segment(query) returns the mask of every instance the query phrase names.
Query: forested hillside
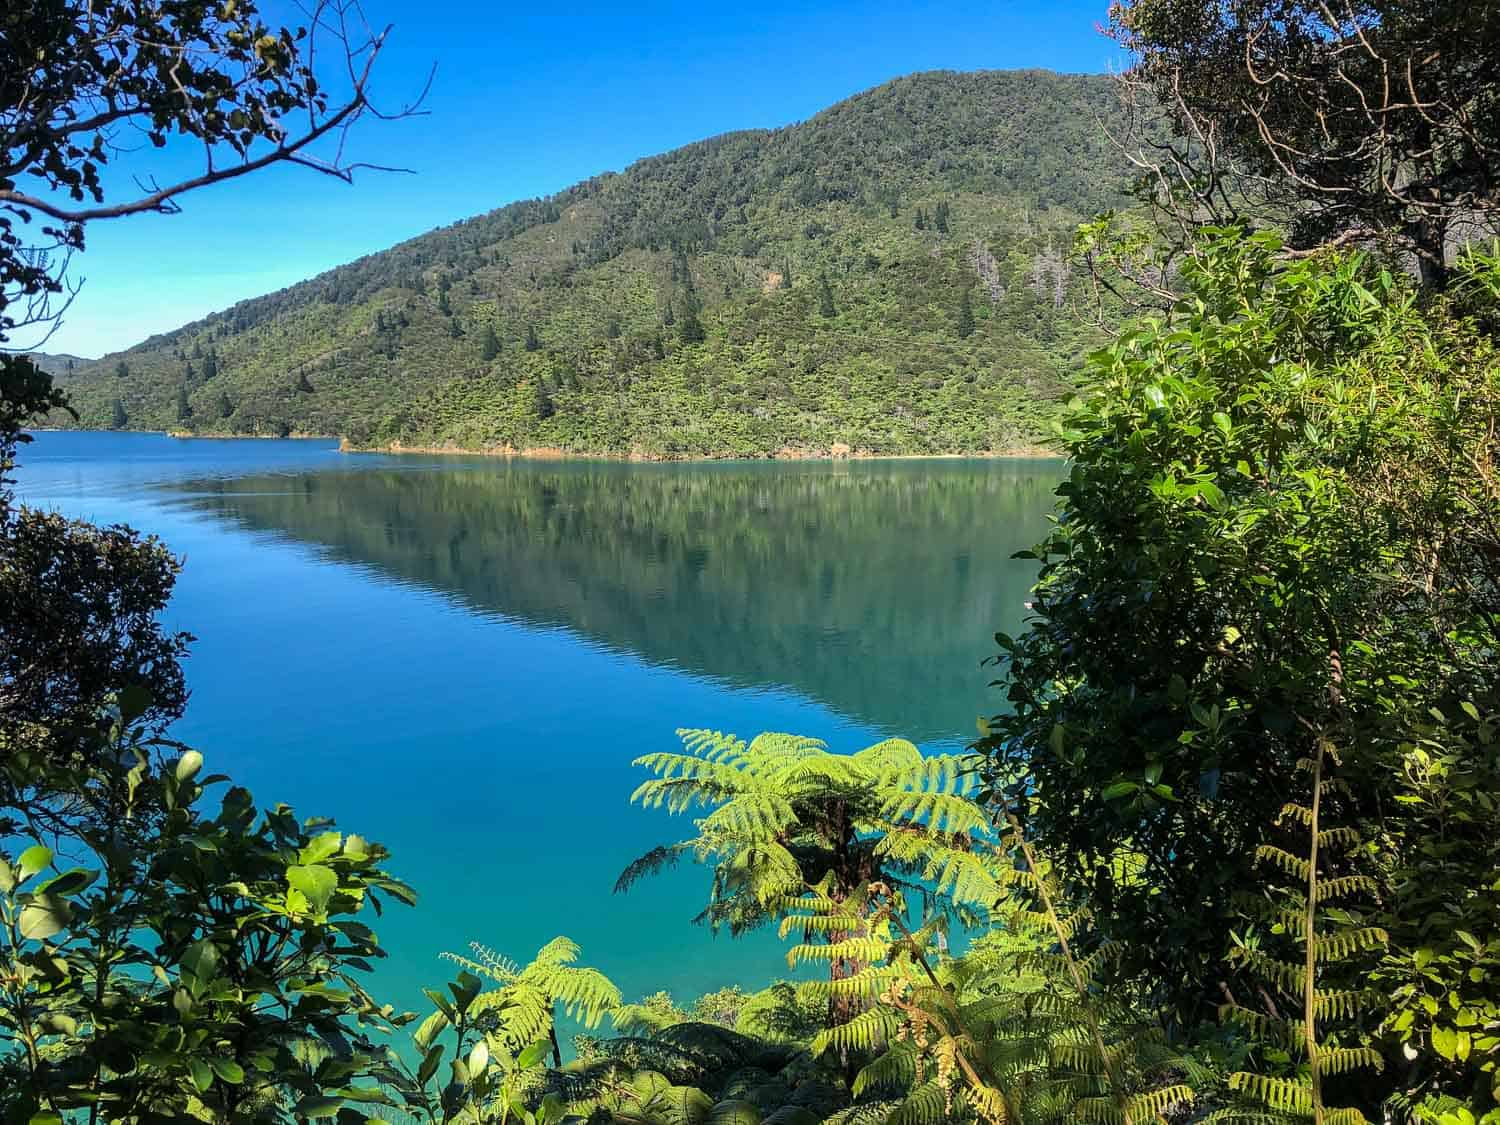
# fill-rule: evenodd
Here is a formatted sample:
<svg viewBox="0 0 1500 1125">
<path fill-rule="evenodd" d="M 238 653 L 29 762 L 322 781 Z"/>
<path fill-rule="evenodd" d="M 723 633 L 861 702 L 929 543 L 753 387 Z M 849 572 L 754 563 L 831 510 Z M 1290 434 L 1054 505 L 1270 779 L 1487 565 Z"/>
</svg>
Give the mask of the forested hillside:
<svg viewBox="0 0 1500 1125">
<path fill-rule="evenodd" d="M 673 456 L 850 450 L 876 453 L 997 451 L 1035 444 L 1096 336 L 1080 317 L 1080 284 L 1065 260 L 1073 225 L 1120 200 L 1127 174 L 1098 125 L 1117 110 L 1109 79 L 1032 72 L 928 73 L 895 80 L 786 129 L 725 134 L 590 180 L 547 199 L 520 202 L 437 231 L 58 375 L 86 426 L 245 434 L 334 433 L 359 446 L 557 447 L 568 451 Z"/>
</svg>

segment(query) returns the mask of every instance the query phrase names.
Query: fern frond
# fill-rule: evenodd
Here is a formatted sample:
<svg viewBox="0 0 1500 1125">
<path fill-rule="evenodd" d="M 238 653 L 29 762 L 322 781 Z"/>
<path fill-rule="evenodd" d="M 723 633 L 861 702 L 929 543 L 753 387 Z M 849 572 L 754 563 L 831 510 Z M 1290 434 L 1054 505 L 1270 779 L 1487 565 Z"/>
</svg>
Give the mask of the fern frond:
<svg viewBox="0 0 1500 1125">
<path fill-rule="evenodd" d="M 1128 1100 L 1131 1121 L 1142 1122 L 1154 1118 L 1164 1118 L 1170 1111 L 1188 1106 L 1196 1100 L 1196 1093 L 1190 1086 L 1180 1083 L 1133 1095 Z"/>
<path fill-rule="evenodd" d="M 917 747 L 907 739 L 891 738 L 875 744 L 853 754 L 852 759 L 873 773 L 890 774 L 899 777 L 907 776 L 909 772 L 921 770 L 925 760 Z"/>
<path fill-rule="evenodd" d="M 1362 952 L 1384 948 L 1390 941 L 1387 933 L 1383 928 L 1370 926 L 1338 931 L 1314 938 L 1314 945 L 1317 961 L 1321 963 L 1341 961 Z"/>
<path fill-rule="evenodd" d="M 1310 1115 L 1313 1106 L 1311 1090 L 1305 1083 L 1294 1080 L 1245 1072 L 1237 1072 L 1229 1076 L 1228 1085 L 1231 1090 L 1245 1095 L 1272 1109 Z"/>
<path fill-rule="evenodd" d="M 1319 880 L 1316 890 L 1316 901 L 1320 903 L 1357 894 L 1375 895 L 1377 890 L 1375 880 L 1366 876 L 1352 875 Z"/>
<path fill-rule="evenodd" d="M 888 1125 L 944 1125 L 952 1120 L 952 1093 L 947 1087 L 934 1080 L 929 1080 L 909 1093 L 896 1109 L 886 1120 Z"/>
<path fill-rule="evenodd" d="M 1311 872 L 1311 866 L 1308 860 L 1294 855 L 1278 847 L 1271 845 L 1262 845 L 1256 848 L 1255 863 L 1267 862 L 1274 865 L 1290 876 L 1306 883 Z"/>
<path fill-rule="evenodd" d="M 675 731 L 688 753 L 714 761 L 721 761 L 742 756 L 746 753 L 747 747 L 741 739 L 734 735 L 718 731 L 703 729 L 681 728 Z"/>
<path fill-rule="evenodd" d="M 1319 1074 L 1341 1075 L 1360 1068 L 1365 1068 L 1384 1071 L 1384 1058 L 1374 1049 L 1364 1046 L 1357 1047 L 1323 1047 L 1319 1049 L 1317 1063 Z"/>
<path fill-rule="evenodd" d="M 870 1008 L 844 1023 L 820 1031 L 813 1039 L 809 1049 L 815 1057 L 831 1049 L 862 1052 L 873 1051 L 887 1044 L 900 1024 L 899 1017 L 888 1007 L 882 1005 Z"/>
<path fill-rule="evenodd" d="M 617 879 L 614 889 L 615 893 L 623 893 L 642 878 L 676 866 L 683 854 L 692 850 L 693 846 L 691 842 L 682 842 L 677 844 L 657 846 L 628 865 Z"/>
</svg>

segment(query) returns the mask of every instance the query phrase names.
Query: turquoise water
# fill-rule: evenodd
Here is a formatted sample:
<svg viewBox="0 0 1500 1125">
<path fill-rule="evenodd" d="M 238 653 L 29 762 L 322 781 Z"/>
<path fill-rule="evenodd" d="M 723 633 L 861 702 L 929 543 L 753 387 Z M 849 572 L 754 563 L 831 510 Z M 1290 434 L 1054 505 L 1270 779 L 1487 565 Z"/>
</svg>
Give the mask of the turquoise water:
<svg viewBox="0 0 1500 1125">
<path fill-rule="evenodd" d="M 1008 556 L 1040 537 L 1062 464 L 1050 460 L 668 465 L 340 455 L 331 442 L 179 440 L 156 435 L 44 433 L 21 452 L 20 493 L 27 503 L 155 533 L 185 561 L 170 620 L 198 636 L 187 667 L 193 698 L 177 733 L 268 804 L 281 800 L 389 845 L 395 870 L 422 894 L 418 909 L 391 909 L 377 928 L 392 957 L 378 969 L 376 992 L 397 1006 L 424 1009 L 419 987 L 446 979 L 438 953 L 479 941 L 522 962 L 547 939 L 565 933 L 632 998 L 663 988 L 681 1000 L 733 983 L 755 988 L 785 972 L 784 947 L 770 934 L 718 939 L 691 924 L 708 887 L 703 869 L 683 869 L 617 897 L 611 887 L 624 865 L 652 846 L 690 833 L 690 824 L 626 804 L 642 775 L 629 764 L 636 755 L 674 746 L 677 726 L 711 726 L 749 736 L 765 728 L 813 734 L 849 751 L 896 733 L 933 750 L 956 750 L 973 736 L 975 717 L 998 706 L 986 667 L 994 631 L 1017 627 L 1033 568 Z"/>
</svg>

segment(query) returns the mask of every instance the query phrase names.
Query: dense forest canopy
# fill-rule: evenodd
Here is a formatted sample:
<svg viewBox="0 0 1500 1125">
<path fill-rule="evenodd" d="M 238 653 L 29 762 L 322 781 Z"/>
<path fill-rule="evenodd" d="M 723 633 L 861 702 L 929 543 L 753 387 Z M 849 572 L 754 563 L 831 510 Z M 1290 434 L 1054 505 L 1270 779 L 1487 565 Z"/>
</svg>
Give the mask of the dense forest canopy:
<svg viewBox="0 0 1500 1125">
<path fill-rule="evenodd" d="M 1118 111 L 1107 79 L 1036 72 L 927 73 L 894 80 L 789 128 L 728 133 L 600 176 L 545 199 L 524 201 L 433 232 L 99 360 L 55 371 L 88 426 L 254 434 L 316 433 L 343 436 L 358 446 L 548 447 L 653 456 L 828 451 L 839 445 L 879 453 L 1005 450 L 1034 444 L 1045 434 L 1056 398 L 1072 388 L 1080 356 L 1101 339 L 1078 316 L 1079 281 L 1066 259 L 1074 225 L 1094 211 L 1120 203 L 1128 186 L 1126 165 L 1097 126 Z"/>
</svg>

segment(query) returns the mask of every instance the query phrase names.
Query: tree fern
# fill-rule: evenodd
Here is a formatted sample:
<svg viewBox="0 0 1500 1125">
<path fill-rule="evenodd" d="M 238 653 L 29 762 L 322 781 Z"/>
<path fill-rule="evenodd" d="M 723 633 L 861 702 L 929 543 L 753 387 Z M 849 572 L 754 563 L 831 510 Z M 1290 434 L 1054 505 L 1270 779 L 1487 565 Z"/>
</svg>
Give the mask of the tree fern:
<svg viewBox="0 0 1500 1125">
<path fill-rule="evenodd" d="M 1268 952 L 1254 939 L 1238 939 L 1233 959 L 1286 1001 L 1300 1004 L 1300 1018 L 1285 1016 L 1268 1000 L 1269 1011 L 1253 1010 L 1231 1000 L 1221 1011 L 1222 1018 L 1244 1029 L 1258 1045 L 1301 1061 L 1295 1073 L 1274 1075 L 1242 1070 L 1230 1076 L 1229 1087 L 1246 1103 L 1219 1111 L 1212 1120 L 1309 1120 L 1319 1125 L 1361 1125 L 1366 1119 L 1357 1108 L 1332 1108 L 1325 1103 L 1324 1080 L 1365 1068 L 1382 1069 L 1381 1055 L 1348 1031 L 1336 1030 L 1359 1016 L 1365 998 L 1359 990 L 1326 987 L 1337 975 L 1359 980 L 1357 961 L 1366 953 L 1384 948 L 1388 937 L 1382 928 L 1363 924 L 1354 908 L 1329 905 L 1375 894 L 1374 880 L 1356 873 L 1328 874 L 1339 866 L 1341 856 L 1356 852 L 1362 841 L 1351 828 L 1327 825 L 1330 796 L 1339 790 L 1339 781 L 1329 775 L 1339 761 L 1330 740 L 1319 734 L 1313 756 L 1298 763 L 1310 778 L 1310 804 L 1286 803 L 1277 824 L 1300 839 L 1300 844 L 1260 846 L 1256 863 L 1273 877 L 1274 900 L 1262 913 L 1267 943 L 1276 942 L 1301 954 L 1295 960 Z"/>
<path fill-rule="evenodd" d="M 631 801 L 677 813 L 703 807 L 695 837 L 651 850 L 626 868 L 615 885 L 618 892 L 688 856 L 714 867 L 710 899 L 698 920 L 736 934 L 780 919 L 783 907 L 830 874 L 829 894 L 838 899 L 862 883 L 880 881 L 903 888 L 926 911 L 943 910 L 965 922 L 985 921 L 1001 890 L 975 857 L 976 845 L 994 837 L 987 816 L 975 800 L 974 759 L 958 756 L 925 757 L 909 741 L 891 738 L 848 755 L 832 753 L 819 739 L 765 732 L 748 744 L 734 735 L 712 730 L 681 730 L 682 751 L 651 753 L 634 762 L 655 775 L 635 789 Z M 836 936 L 835 930 L 824 928 L 825 940 Z"/>
<path fill-rule="evenodd" d="M 598 970 L 574 965 L 580 953 L 577 943 L 561 935 L 545 944 L 524 968 L 478 943 L 471 944 L 472 956 L 447 953 L 441 955 L 463 969 L 459 982 L 473 980 L 473 985 L 450 986 L 457 1000 L 460 987 L 475 993 L 465 1006 L 473 1019 L 487 1018 L 487 1030 L 507 1049 L 515 1053 L 541 1039 L 551 1044 L 554 1065 L 561 1065 L 561 1054 L 555 1027 L 557 1008 L 590 1028 L 596 1027 L 604 1015 L 622 1006 L 620 990 Z M 453 1025 L 452 1005 L 437 1004 L 435 1012 L 419 1027 L 414 1037 L 419 1047 L 426 1049 L 444 1029 Z M 482 989 L 485 980 L 497 987 Z"/>
</svg>

